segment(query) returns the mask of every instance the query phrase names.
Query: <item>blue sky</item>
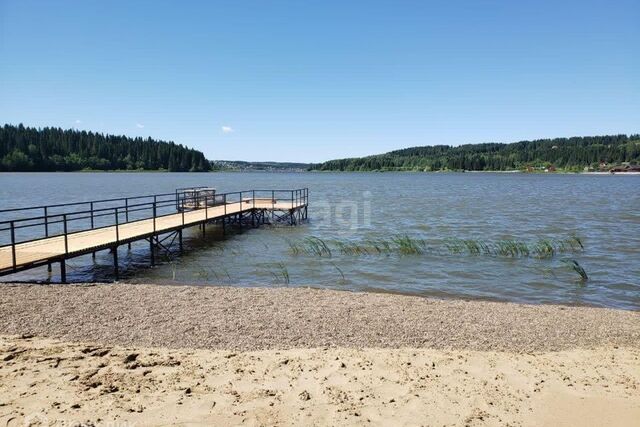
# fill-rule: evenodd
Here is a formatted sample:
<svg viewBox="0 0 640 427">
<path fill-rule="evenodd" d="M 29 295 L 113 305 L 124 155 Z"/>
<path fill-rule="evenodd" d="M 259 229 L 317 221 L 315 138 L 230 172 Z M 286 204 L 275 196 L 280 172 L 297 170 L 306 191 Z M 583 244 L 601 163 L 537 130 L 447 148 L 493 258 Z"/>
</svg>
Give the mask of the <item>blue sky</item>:
<svg viewBox="0 0 640 427">
<path fill-rule="evenodd" d="M 314 161 L 378 153 L 409 146 L 519 140 L 546 137 L 640 132 L 640 1 L 628 1 L 325 1 L 56 1 L 0 0 L 0 121 L 35 126 L 55 126 L 170 140 L 200 149 L 211 159 Z"/>
</svg>

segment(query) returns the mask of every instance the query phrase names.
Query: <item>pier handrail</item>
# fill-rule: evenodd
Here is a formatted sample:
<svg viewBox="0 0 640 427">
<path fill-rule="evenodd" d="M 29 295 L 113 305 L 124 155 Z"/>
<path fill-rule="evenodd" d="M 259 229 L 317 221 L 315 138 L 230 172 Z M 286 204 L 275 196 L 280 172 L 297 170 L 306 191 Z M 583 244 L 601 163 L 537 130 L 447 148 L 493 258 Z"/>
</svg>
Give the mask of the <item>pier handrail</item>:
<svg viewBox="0 0 640 427">
<path fill-rule="evenodd" d="M 225 206 L 225 216 L 228 204 L 249 203 L 255 208 L 256 200 L 271 199 L 272 208 L 277 202 L 289 200 L 292 208 L 297 204 L 308 205 L 308 188 L 281 190 L 277 189 L 236 191 L 212 195 L 192 196 L 181 199 L 182 191 L 207 187 L 201 186 L 177 190 L 172 193 L 164 193 L 152 195 L 105 199 L 18 208 L 2 209 L 0 215 L 9 213 L 15 217 L 0 221 L 0 237 L 3 232 L 9 232 L 9 244 L 0 244 L 0 248 L 11 246 L 14 268 L 16 264 L 15 255 L 15 245 L 33 242 L 53 237 L 64 236 L 65 254 L 68 253 L 68 235 L 115 226 L 116 241 L 119 241 L 119 228 L 124 224 L 136 221 L 153 219 L 155 234 L 157 218 L 176 214 L 175 209 L 168 213 L 160 213 L 157 211 L 172 207 L 181 211 L 190 210 L 207 209 L 211 203 Z M 42 227 L 43 233 L 37 237 L 20 240 L 16 237 L 16 230 Z M 73 230 L 69 230 L 70 223 L 77 223 L 82 220 L 89 222 L 88 226 Z M 21 212 L 29 212 L 35 210 L 42 210 L 44 215 L 26 216 L 15 215 Z M 50 212 L 56 208 L 80 207 L 84 205 L 90 208 L 82 210 L 71 210 L 66 209 L 61 212 Z M 62 223 L 63 229 L 61 233 L 51 233 L 51 227 Z M 113 218 L 114 220 L 101 225 L 96 223 L 103 218 Z M 132 214 L 145 211 L 150 212 L 149 216 L 137 217 Z M 114 206 L 100 207 L 100 203 L 118 203 Z M 191 202 L 197 202 L 193 207 L 187 204 Z M 244 198 L 250 194 L 250 199 Z M 199 202 L 203 202 L 203 207 Z"/>
</svg>

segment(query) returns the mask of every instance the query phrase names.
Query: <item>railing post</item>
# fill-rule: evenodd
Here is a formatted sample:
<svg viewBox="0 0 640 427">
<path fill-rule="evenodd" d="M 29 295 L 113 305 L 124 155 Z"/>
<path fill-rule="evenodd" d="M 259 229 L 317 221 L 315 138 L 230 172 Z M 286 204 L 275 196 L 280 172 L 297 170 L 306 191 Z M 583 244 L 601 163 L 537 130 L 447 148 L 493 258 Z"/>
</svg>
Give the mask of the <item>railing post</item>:
<svg viewBox="0 0 640 427">
<path fill-rule="evenodd" d="M 127 223 L 129 222 L 128 207 L 129 209 L 128 202 L 128 198 L 125 198 L 125 223 Z M 128 248 L 130 251 L 131 247 L 131 242 L 129 242 L 128 244 Z"/>
<path fill-rule="evenodd" d="M 44 207 L 44 211 L 45 233 L 45 237 L 47 237 L 49 236 L 48 229 L 48 210 L 47 206 Z"/>
<path fill-rule="evenodd" d="M 255 190 L 252 190 L 252 206 L 251 215 L 252 227 L 254 227 L 255 229 L 256 223 L 256 213 L 255 194 Z"/>
<path fill-rule="evenodd" d="M 293 209 L 294 203 L 294 190 L 292 190 L 291 193 L 291 209 Z"/>
<path fill-rule="evenodd" d="M 116 207 L 114 208 L 115 212 L 115 224 L 116 238 L 116 242 L 120 241 L 119 240 L 119 228 L 118 207 Z"/>
<path fill-rule="evenodd" d="M 119 274 L 118 255 L 118 246 L 116 245 L 112 250 L 113 255 L 114 269 L 114 277 L 116 281 L 119 280 Z"/>
<path fill-rule="evenodd" d="M 151 266 L 155 266 L 154 241 L 154 237 L 156 230 L 156 197 L 154 194 L 154 200 L 152 209 L 153 219 L 153 232 L 152 236 L 149 237 L 150 249 L 150 262 Z M 176 209 L 177 207 L 178 209 L 178 202 L 176 198 Z M 177 199 L 178 197 L 178 193 L 176 190 L 176 197 Z"/>
<path fill-rule="evenodd" d="M 68 252 L 68 244 L 67 225 L 67 214 L 63 214 L 63 226 L 64 236 L 65 254 L 69 253 Z"/>
<path fill-rule="evenodd" d="M 208 220 L 208 197 L 209 196 L 205 195 L 205 221 Z"/>
<path fill-rule="evenodd" d="M 94 227 L 94 203 L 92 202 L 90 202 L 91 220 L 91 229 L 95 228 Z"/>
<path fill-rule="evenodd" d="M 94 203 L 92 200 L 90 203 L 91 218 L 90 221 L 91 229 L 95 228 L 94 227 Z M 92 252 L 92 259 L 95 260 L 96 256 L 96 251 Z"/>
<path fill-rule="evenodd" d="M 15 226 L 14 221 L 10 221 L 11 237 L 12 258 L 13 269 L 14 268 L 15 269 L 17 264 L 16 257 L 16 251 L 15 244 L 16 246 L 15 237 Z"/>
<path fill-rule="evenodd" d="M 276 191 L 272 190 L 272 199 L 271 197 L 272 203 L 272 212 L 274 211 L 275 207 L 275 192 Z"/>
<path fill-rule="evenodd" d="M 226 193 L 224 194 L 223 195 L 224 212 L 224 213 L 226 217 L 227 211 L 227 206 L 226 197 Z"/>
<path fill-rule="evenodd" d="M 60 262 L 60 271 L 61 283 L 67 283 L 66 274 L 66 262 L 63 258 Z"/>
<path fill-rule="evenodd" d="M 182 224 L 184 227 L 185 221 L 185 215 L 184 206 L 182 210 L 181 209 Z M 155 228 L 154 226 L 154 230 L 155 232 Z"/>
</svg>

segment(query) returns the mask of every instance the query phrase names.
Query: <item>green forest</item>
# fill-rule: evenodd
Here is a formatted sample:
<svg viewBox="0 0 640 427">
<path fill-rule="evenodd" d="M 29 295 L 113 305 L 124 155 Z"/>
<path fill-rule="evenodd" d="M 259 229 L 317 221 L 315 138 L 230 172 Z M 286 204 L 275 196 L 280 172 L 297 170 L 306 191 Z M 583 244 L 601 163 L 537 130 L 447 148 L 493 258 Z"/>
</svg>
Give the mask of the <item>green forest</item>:
<svg viewBox="0 0 640 427">
<path fill-rule="evenodd" d="M 510 143 L 488 143 L 454 146 L 442 145 L 407 148 L 373 156 L 332 160 L 312 167 L 317 170 L 360 171 L 431 171 L 454 170 L 481 171 L 530 170 L 549 168 L 567 171 L 584 171 L 586 167 L 591 170 L 607 170 L 612 166 L 627 163 L 636 164 L 640 163 L 640 134 L 618 135 L 545 139 Z"/>
<path fill-rule="evenodd" d="M 26 127 L 21 124 L 17 126 L 7 124 L 0 128 L 0 171 L 68 171 L 91 170 L 151 170 L 184 171 L 210 171 L 210 164 L 202 152 L 170 142 L 160 141 L 149 138 L 133 138 L 76 130 L 66 130 L 51 127 L 39 128 Z"/>
</svg>

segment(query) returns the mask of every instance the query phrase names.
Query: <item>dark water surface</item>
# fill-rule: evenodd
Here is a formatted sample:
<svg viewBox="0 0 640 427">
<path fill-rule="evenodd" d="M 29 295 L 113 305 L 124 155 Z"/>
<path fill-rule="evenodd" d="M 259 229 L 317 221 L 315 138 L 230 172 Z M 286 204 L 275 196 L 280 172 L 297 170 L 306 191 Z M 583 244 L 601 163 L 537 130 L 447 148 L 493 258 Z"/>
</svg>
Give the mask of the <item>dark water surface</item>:
<svg viewBox="0 0 640 427">
<path fill-rule="evenodd" d="M 119 253 L 123 280 L 145 283 L 219 284 L 245 286 L 310 286 L 355 290 L 371 290 L 433 296 L 491 299 L 532 303 L 584 304 L 640 310 L 640 176 L 615 176 L 467 173 L 463 174 L 363 173 L 214 173 L 206 174 L 154 173 L 27 173 L 19 174 L 0 174 L 0 201 L 3 208 L 170 192 L 179 187 L 210 185 L 222 192 L 262 188 L 310 188 L 309 222 L 297 227 L 273 227 L 229 232 L 224 238 L 218 228 L 211 226 L 204 240 L 196 228 L 187 231 L 185 254 L 154 268 L 149 268 L 148 243 L 136 243 L 130 252 L 123 246 Z M 583 252 L 559 254 L 551 259 L 515 258 L 450 253 L 444 245 L 448 238 L 478 239 L 489 243 L 511 238 L 533 244 L 541 238 L 560 239 L 578 235 L 586 247 Z M 291 254 L 290 244 L 314 235 L 330 243 L 335 241 L 363 243 L 373 239 L 390 239 L 403 234 L 426 241 L 428 250 L 418 255 L 385 254 L 345 255 L 333 249 L 331 258 Z M 108 281 L 112 275 L 111 255 L 102 251 L 94 263 L 90 256 L 69 260 L 68 277 L 69 281 Z M 48 280 L 46 269 L 39 269 L 1 278 L 5 280 Z M 590 277 L 584 284 L 562 259 L 576 260 Z M 50 280 L 58 280 L 56 267 Z"/>
</svg>

